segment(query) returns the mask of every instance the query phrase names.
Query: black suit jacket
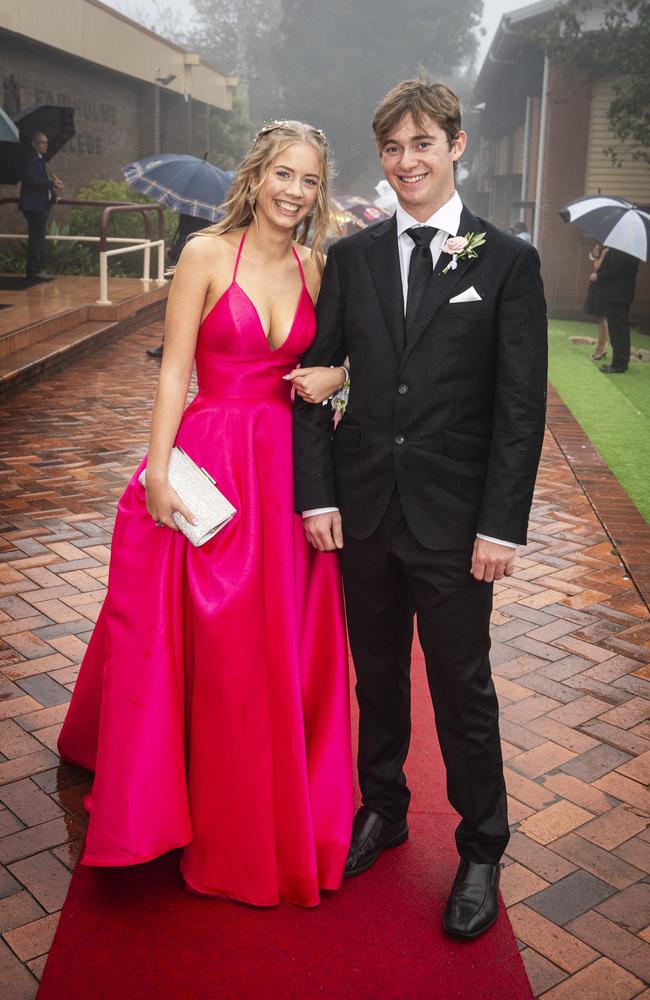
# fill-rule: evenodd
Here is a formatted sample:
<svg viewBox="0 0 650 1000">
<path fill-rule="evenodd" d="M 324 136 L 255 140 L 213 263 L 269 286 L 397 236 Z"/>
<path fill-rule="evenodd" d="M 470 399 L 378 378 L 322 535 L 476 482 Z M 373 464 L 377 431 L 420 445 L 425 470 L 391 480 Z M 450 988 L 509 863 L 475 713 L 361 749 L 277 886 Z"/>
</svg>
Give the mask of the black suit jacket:
<svg viewBox="0 0 650 1000">
<path fill-rule="evenodd" d="M 53 182 L 48 175 L 45 163 L 38 155 L 35 149 L 30 147 L 25 154 L 21 176 L 21 186 L 19 202 L 19 208 L 23 211 L 48 212 L 52 202 Z"/>
<path fill-rule="evenodd" d="M 294 412 L 294 454 L 296 510 L 339 506 L 345 533 L 356 539 L 368 537 L 378 526 L 396 484 L 409 527 L 422 544 L 435 550 L 471 547 L 476 532 L 523 544 L 544 431 L 547 341 L 546 313 L 537 252 L 530 244 L 502 232 L 463 209 L 459 234 L 486 232 L 486 244 L 478 249 L 478 259 L 459 261 L 456 270 L 440 274 L 450 257 L 442 254 L 416 317 L 415 329 L 402 354 L 397 346 L 403 334 L 404 312 L 395 217 L 338 242 L 329 252 L 317 308 L 318 332 L 301 362 L 305 365 L 336 365 L 350 357 L 351 387 L 347 413 L 332 436 L 329 407 L 315 406 L 297 400 Z M 453 304 L 449 300 L 473 285 L 482 300 Z"/>
<path fill-rule="evenodd" d="M 631 304 L 634 299 L 636 278 L 639 266 L 639 260 L 630 255 L 610 247 L 597 274 L 597 287 L 604 303 L 616 303 Z"/>
</svg>

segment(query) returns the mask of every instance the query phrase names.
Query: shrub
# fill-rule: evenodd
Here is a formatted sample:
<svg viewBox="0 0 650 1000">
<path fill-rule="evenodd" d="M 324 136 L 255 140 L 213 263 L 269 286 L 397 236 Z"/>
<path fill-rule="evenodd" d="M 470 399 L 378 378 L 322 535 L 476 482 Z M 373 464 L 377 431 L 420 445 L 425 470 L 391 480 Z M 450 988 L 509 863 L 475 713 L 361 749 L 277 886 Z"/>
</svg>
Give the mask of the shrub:
<svg viewBox="0 0 650 1000">
<path fill-rule="evenodd" d="M 95 181 L 76 192 L 79 200 L 95 200 L 117 202 L 129 202 L 137 204 L 158 204 L 151 199 L 123 182 L 108 179 Z M 103 208 L 91 206 L 75 206 L 72 211 L 69 229 L 70 235 L 99 236 Z M 112 237 L 141 238 L 145 235 L 144 223 L 141 214 L 117 213 L 109 220 L 108 235 Z M 109 274 L 116 276 L 141 276 L 142 256 L 136 253 L 120 258 L 109 258 Z M 164 209 L 164 234 L 166 246 L 170 244 L 178 224 L 178 215 L 169 209 Z M 82 273 L 98 274 L 98 252 L 96 244 L 84 244 L 90 251 L 91 270 Z M 157 217 L 155 213 L 147 213 L 150 217 L 152 239 L 157 238 Z M 152 255 L 152 273 L 155 274 L 156 256 L 155 251 Z M 58 273 L 81 273 L 76 270 Z M 110 246 L 117 247 L 118 243 Z"/>
<path fill-rule="evenodd" d="M 0 273 L 7 274 L 19 274 L 24 275 L 26 268 L 26 249 L 27 245 L 26 241 L 10 241 L 8 242 L 3 240 L 0 252 Z"/>
<path fill-rule="evenodd" d="M 60 241 L 48 240 L 46 244 L 45 257 L 45 270 L 53 274 L 84 275 L 97 275 L 99 271 L 97 252 L 91 249 L 92 244 L 87 244 L 65 240 Z M 48 227 L 49 235 L 67 236 L 72 235 L 69 225 L 59 225 L 53 220 Z"/>
<path fill-rule="evenodd" d="M 158 203 L 123 182 L 111 180 L 97 180 L 77 191 L 77 198 L 81 200 L 97 200 L 154 205 Z M 76 206 L 72 211 L 70 226 L 70 234 L 99 235 L 102 208 L 89 206 Z M 109 236 L 135 238 L 144 236 L 144 227 L 142 217 L 138 214 L 121 214 L 114 215 L 109 224 Z M 177 227 L 179 217 L 172 211 L 164 208 L 166 242 L 170 242 Z M 153 239 L 157 234 L 157 219 L 154 213 L 148 213 L 151 217 Z"/>
</svg>

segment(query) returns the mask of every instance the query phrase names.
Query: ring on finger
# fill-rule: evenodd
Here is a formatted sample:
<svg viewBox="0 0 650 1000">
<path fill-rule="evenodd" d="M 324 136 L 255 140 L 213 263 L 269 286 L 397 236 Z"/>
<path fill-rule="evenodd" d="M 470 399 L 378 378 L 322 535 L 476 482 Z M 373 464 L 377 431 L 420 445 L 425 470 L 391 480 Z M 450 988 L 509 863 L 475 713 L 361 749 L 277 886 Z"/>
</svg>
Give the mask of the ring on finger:
<svg viewBox="0 0 650 1000">
<path fill-rule="evenodd" d="M 161 527 L 163 526 L 163 522 L 159 520 L 155 520 L 154 523 L 156 527 Z"/>
</svg>

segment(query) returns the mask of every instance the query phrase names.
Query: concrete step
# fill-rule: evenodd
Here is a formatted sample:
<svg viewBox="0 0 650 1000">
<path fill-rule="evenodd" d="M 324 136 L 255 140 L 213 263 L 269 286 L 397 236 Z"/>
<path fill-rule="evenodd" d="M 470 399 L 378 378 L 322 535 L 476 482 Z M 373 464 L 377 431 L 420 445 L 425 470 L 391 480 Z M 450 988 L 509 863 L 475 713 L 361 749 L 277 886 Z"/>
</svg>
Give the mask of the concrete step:
<svg viewBox="0 0 650 1000">
<path fill-rule="evenodd" d="M 155 282 L 144 284 L 137 279 L 114 279 L 108 290 L 115 300 L 109 305 L 96 305 L 97 281 L 93 278 L 64 276 L 47 284 L 21 291 L 5 293 L 8 307 L 2 311 L 0 323 L 0 396 L 35 381 L 45 372 L 72 363 L 76 358 L 101 345 L 143 325 L 162 319 L 169 285 L 158 286 Z"/>
<path fill-rule="evenodd" d="M 7 331 L 0 333 L 0 362 L 22 349 L 26 349 L 41 341 L 48 340 L 63 331 L 68 330 L 89 318 L 87 306 L 79 306 L 50 316 L 42 318 Z"/>
<path fill-rule="evenodd" d="M 74 325 L 17 349 L 0 359 L 0 394 L 31 381 L 43 372 L 61 365 L 92 347 L 99 339 L 105 339 L 119 324 L 97 321 L 83 321 Z"/>
</svg>

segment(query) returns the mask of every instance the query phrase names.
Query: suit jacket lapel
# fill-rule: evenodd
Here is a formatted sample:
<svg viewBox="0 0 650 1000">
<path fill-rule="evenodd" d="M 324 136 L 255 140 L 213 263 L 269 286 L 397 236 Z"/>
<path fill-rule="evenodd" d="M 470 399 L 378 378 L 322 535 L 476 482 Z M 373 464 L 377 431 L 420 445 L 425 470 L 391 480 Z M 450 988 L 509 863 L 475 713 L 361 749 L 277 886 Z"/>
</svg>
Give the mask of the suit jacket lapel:
<svg viewBox="0 0 650 1000">
<path fill-rule="evenodd" d="M 409 337 L 401 363 L 406 362 L 420 338 L 432 322 L 441 306 L 453 296 L 453 290 L 465 277 L 468 270 L 473 264 L 475 259 L 458 260 L 456 270 L 448 270 L 446 274 L 441 273 L 452 258 L 446 254 L 441 254 L 426 290 L 418 311 L 414 325 Z M 463 206 L 458 233 L 463 236 L 470 232 L 475 233 L 479 224 L 475 217 Z"/>
<path fill-rule="evenodd" d="M 370 232 L 372 238 L 367 251 L 368 263 L 378 298 L 395 352 L 400 356 L 404 342 L 404 302 L 398 251 L 396 218 L 394 217 L 374 227 Z"/>
</svg>

